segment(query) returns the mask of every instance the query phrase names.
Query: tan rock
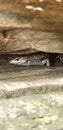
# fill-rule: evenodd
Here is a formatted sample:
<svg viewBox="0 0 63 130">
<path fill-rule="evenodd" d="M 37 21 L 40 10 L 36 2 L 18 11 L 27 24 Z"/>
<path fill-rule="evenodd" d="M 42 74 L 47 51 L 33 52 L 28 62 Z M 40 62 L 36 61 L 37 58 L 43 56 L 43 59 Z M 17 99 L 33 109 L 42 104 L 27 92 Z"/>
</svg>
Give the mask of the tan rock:
<svg viewBox="0 0 63 130">
<path fill-rule="evenodd" d="M 57 32 L 60 31 L 58 32 L 63 32 L 63 3 L 61 0 L 60 2 L 56 0 L 52 1 L 54 0 L 41 0 L 43 1 L 39 0 L 13 0 L 9 1 L 11 0 L 0 0 L 0 26 L 3 27 L 3 26 L 8 27 L 27 27 L 32 28 L 39 29 L 43 31 L 49 31 L 49 32 L 53 31 Z"/>
<path fill-rule="evenodd" d="M 15 50 L 15 54 L 17 50 L 19 52 L 17 53 L 23 54 L 25 51 L 25 53 L 29 52 L 28 53 L 36 51 L 41 51 L 52 52 L 63 53 L 63 40 L 61 35 L 56 33 L 52 33 L 39 31 L 28 29 L 18 28 L 20 29 L 11 29 L 4 32 L 3 30 L 3 32 L 1 31 L 2 32 L 0 36 L 0 53 L 13 53 Z"/>
<path fill-rule="evenodd" d="M 62 1 L 54 0 L 56 1 L 48 0 L 20 0 L 22 1 L 18 0 L 0 0 L 0 54 L 5 53 L 14 53 L 14 51 L 23 54 L 24 52 L 27 53 L 38 51 L 55 52 L 59 53 L 63 53 L 63 3 Z"/>
</svg>

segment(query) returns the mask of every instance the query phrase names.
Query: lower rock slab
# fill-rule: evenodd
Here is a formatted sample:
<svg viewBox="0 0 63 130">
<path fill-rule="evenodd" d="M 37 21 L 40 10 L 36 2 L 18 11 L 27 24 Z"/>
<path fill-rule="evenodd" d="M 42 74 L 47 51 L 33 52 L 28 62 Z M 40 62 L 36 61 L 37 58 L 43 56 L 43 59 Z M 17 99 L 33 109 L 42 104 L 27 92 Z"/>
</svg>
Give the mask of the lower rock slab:
<svg viewBox="0 0 63 130">
<path fill-rule="evenodd" d="M 0 100 L 0 130 L 27 130 L 25 129 L 30 130 L 62 130 L 63 128 L 63 96 L 62 92 L 50 92 L 52 93 L 41 94 L 29 95 L 23 96 L 19 98 L 15 98 L 3 99 Z"/>
</svg>

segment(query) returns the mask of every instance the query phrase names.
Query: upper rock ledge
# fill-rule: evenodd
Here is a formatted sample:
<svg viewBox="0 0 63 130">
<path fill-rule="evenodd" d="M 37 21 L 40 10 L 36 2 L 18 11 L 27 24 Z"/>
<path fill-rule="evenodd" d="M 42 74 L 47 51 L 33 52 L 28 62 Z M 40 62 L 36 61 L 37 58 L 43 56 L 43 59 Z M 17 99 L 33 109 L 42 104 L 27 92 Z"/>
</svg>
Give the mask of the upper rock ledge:
<svg viewBox="0 0 63 130">
<path fill-rule="evenodd" d="M 43 31 L 47 31 L 51 32 L 49 31 L 59 32 L 63 32 L 63 1 L 61 0 L 52 0 L 54 1 L 50 0 L 10 0 L 12 1 L 8 0 L 0 0 L 0 26 L 3 27 L 25 27 L 38 29 Z"/>
</svg>

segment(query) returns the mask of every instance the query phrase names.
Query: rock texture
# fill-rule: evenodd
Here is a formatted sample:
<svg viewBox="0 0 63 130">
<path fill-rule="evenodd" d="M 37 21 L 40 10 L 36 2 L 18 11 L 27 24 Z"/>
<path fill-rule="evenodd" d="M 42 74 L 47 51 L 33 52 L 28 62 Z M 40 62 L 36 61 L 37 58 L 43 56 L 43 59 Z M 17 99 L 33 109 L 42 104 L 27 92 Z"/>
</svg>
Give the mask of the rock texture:
<svg viewBox="0 0 63 130">
<path fill-rule="evenodd" d="M 3 26 L 8 27 L 25 27 L 38 29 L 43 31 L 47 31 L 51 32 L 52 31 L 59 32 L 63 32 L 63 28 L 62 30 L 63 24 L 63 1 L 61 0 L 62 1 L 52 0 L 54 1 L 50 0 L 41 0 L 43 1 L 39 0 L 10 0 L 12 1 L 8 0 L 0 0 L 0 26 L 3 27 Z"/>
<path fill-rule="evenodd" d="M 21 50 L 21 55 L 25 50 L 26 48 L 26 53 L 33 52 L 38 50 L 41 51 L 54 52 L 63 53 L 63 1 L 51 0 L 30 0 L 10 0 L 0 0 L 0 54 L 5 53 L 13 53 L 14 51 Z"/>
<path fill-rule="evenodd" d="M 51 52 L 56 53 L 54 52 L 59 53 L 63 53 L 63 40 L 62 35 L 61 35 L 57 33 L 53 33 L 38 31 L 26 28 L 22 29 L 24 28 L 21 28 L 17 29 L 10 29 L 3 31 L 5 30 L 1 30 L 0 33 L 1 34 L 0 37 L 0 54 L 10 53 L 10 54 L 12 53 L 17 54 L 17 50 L 19 54 L 28 53 L 39 51 Z"/>
<path fill-rule="evenodd" d="M 51 130 L 49 129 L 54 130 L 62 130 L 63 128 L 63 123 L 62 125 L 63 119 L 63 108 L 62 110 L 63 102 L 63 94 L 61 93 L 57 94 L 59 93 L 52 93 L 50 94 L 46 93 L 48 94 L 35 95 L 29 96 L 31 95 L 25 96 L 27 97 L 23 96 L 21 98 L 5 99 L 0 100 L 0 129 L 3 130 L 8 130 L 10 129 L 15 130 L 19 129 L 17 130 L 27 130 L 25 129 L 30 130 Z"/>
</svg>

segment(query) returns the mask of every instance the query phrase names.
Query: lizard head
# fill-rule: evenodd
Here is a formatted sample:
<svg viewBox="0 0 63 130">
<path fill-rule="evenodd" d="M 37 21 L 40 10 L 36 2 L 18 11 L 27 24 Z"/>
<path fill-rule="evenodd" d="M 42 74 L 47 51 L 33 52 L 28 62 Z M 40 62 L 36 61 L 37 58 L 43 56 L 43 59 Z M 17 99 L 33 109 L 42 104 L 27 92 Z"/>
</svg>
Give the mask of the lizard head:
<svg viewBox="0 0 63 130">
<path fill-rule="evenodd" d="M 18 57 L 16 58 L 15 58 L 9 61 L 9 63 L 17 65 L 24 65 L 26 63 L 27 59 Z"/>
</svg>

